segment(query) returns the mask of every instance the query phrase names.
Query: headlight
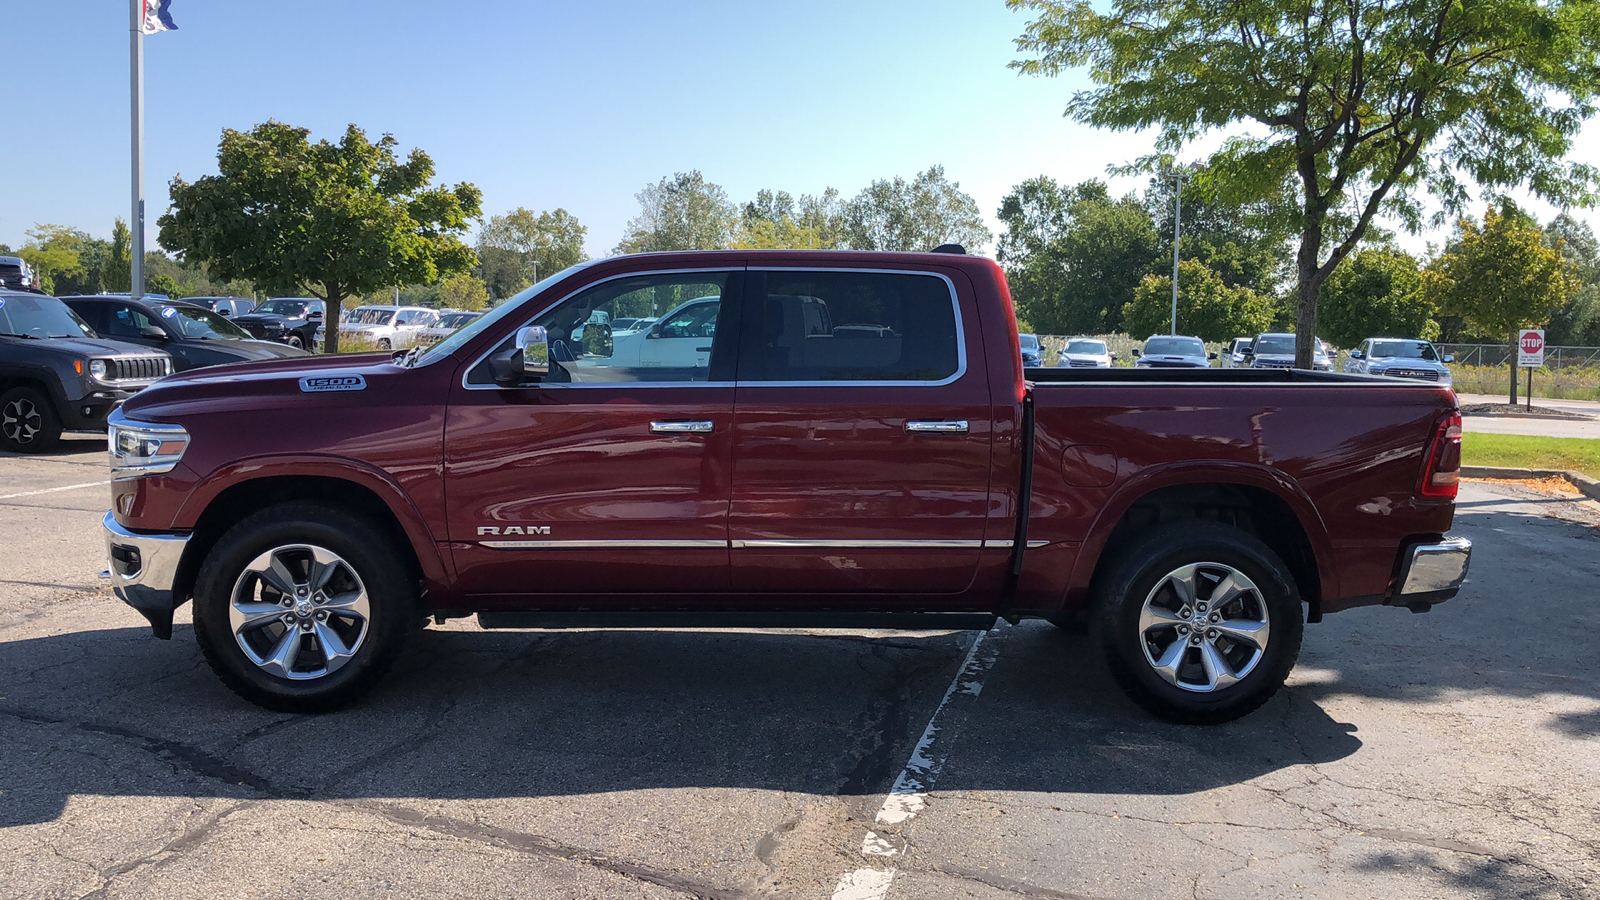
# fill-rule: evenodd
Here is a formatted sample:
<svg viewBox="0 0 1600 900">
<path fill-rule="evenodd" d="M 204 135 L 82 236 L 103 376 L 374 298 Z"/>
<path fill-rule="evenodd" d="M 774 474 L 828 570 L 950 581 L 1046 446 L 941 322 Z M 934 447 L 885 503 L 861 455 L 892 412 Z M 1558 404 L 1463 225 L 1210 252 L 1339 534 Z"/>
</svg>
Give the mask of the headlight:
<svg viewBox="0 0 1600 900">
<path fill-rule="evenodd" d="M 128 419 L 118 410 L 113 413 L 108 421 L 108 437 L 109 459 L 112 481 L 124 480 L 171 471 L 180 461 L 190 442 L 190 437 L 184 429 L 175 425 L 138 422 Z"/>
<path fill-rule="evenodd" d="M 108 366 L 106 360 L 100 359 L 92 359 L 89 364 L 89 371 L 92 378 L 98 381 L 105 381 L 108 373 Z"/>
</svg>

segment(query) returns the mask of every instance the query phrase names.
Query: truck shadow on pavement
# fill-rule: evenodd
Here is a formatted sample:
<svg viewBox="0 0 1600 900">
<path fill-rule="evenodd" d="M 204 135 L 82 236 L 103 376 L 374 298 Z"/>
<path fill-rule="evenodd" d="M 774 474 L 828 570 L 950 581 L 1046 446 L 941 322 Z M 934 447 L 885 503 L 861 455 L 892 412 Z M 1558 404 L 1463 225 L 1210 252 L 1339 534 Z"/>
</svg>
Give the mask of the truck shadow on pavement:
<svg viewBox="0 0 1600 900">
<path fill-rule="evenodd" d="M 143 628 L 119 628 L 0 643 L 0 759 L 0 826 L 52 821 L 72 795 L 209 796 L 322 800 L 537 798 L 679 787 L 752 789 L 869 798 L 887 791 L 959 665 L 971 635 L 879 636 L 667 631 L 480 633 L 430 629 L 381 690 L 352 709 L 325 716 L 291 716 L 263 711 L 230 695 L 207 669 L 185 625 L 170 643 L 153 642 Z M 971 722 L 955 723 L 976 749 L 996 740 L 1012 741 L 1006 766 L 951 772 L 941 787 L 998 790 L 1187 793 L 1247 780 L 1284 767 L 1347 757 L 1361 742 L 1312 704 L 1281 697 L 1259 714 L 1219 729 L 1192 729 L 1158 723 L 1123 699 L 1092 657 L 1087 640 L 1032 623 L 995 635 L 1007 642 Z"/>
</svg>

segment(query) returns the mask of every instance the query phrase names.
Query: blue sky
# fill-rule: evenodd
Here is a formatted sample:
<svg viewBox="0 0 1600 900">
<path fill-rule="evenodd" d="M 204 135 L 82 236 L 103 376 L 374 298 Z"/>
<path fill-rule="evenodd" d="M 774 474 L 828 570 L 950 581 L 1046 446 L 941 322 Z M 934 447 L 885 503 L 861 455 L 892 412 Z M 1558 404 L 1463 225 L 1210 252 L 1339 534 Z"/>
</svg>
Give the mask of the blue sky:
<svg viewBox="0 0 1600 900">
<path fill-rule="evenodd" d="M 1025 20 L 998 0 L 817 0 L 798 5 L 763 2 L 548 2 L 523 0 L 249 3 L 232 0 L 173 0 L 172 11 L 181 31 L 146 38 L 146 192 L 151 243 L 173 174 L 192 179 L 213 172 L 219 133 L 274 118 L 334 139 L 349 122 L 429 152 L 443 182 L 471 181 L 483 190 L 485 213 L 564 207 L 589 226 L 588 252 L 602 256 L 617 244 L 641 187 L 675 171 L 698 168 L 740 202 L 763 188 L 814 193 L 832 185 L 849 197 L 876 177 L 905 176 L 941 163 L 990 217 L 1013 184 L 1040 173 L 1076 183 L 1149 150 L 1148 135 L 1101 133 L 1061 118 L 1062 107 L 1083 78 L 1028 79 L 1006 69 Z M 9 127 L 0 133 L 0 241 L 18 247 L 36 222 L 75 226 L 106 238 L 114 216 L 128 217 L 128 12 L 126 0 L 48 0 L 8 10 L 3 66 Z M 1118 192 L 1143 187 L 1137 179 L 1112 180 Z"/>
</svg>

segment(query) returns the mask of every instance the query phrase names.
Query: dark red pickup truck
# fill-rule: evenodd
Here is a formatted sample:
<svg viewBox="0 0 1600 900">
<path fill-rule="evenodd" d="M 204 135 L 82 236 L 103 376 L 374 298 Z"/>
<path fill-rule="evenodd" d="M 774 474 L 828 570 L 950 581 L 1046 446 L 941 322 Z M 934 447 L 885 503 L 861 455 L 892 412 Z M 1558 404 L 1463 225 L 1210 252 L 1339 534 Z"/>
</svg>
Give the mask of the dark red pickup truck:
<svg viewBox="0 0 1600 900">
<path fill-rule="evenodd" d="M 1305 621 L 1354 606 L 1383 604 L 1421 611 L 1456 594 L 1465 576 L 1471 545 L 1449 536 L 1459 467 L 1459 411 L 1449 388 L 1390 379 L 1295 371 L 1023 369 L 1009 290 L 995 262 L 965 255 L 753 251 L 640 255 L 584 264 L 545 280 L 427 350 L 216 367 L 165 379 L 128 402 L 112 422 L 113 511 L 105 519 L 115 590 L 168 638 L 175 606 L 193 598 L 196 636 L 215 672 L 245 699 L 282 711 L 331 709 L 369 689 L 425 620 L 476 615 L 483 628 L 756 626 L 974 629 L 1025 616 L 1089 626 L 1123 689 L 1157 716 L 1212 723 L 1244 715 L 1274 694 L 1296 661 Z"/>
</svg>

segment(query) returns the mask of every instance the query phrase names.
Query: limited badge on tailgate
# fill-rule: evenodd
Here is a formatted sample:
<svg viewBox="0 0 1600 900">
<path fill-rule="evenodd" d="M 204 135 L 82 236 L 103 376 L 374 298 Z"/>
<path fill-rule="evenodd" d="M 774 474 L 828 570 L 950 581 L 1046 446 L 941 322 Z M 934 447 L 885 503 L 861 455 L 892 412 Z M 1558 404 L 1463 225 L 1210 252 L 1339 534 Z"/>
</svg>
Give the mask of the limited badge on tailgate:
<svg viewBox="0 0 1600 900">
<path fill-rule="evenodd" d="M 300 391 L 308 393 L 350 391 L 360 391 L 366 389 L 366 383 L 362 375 L 341 375 L 313 376 L 302 377 L 299 381 Z"/>
</svg>

